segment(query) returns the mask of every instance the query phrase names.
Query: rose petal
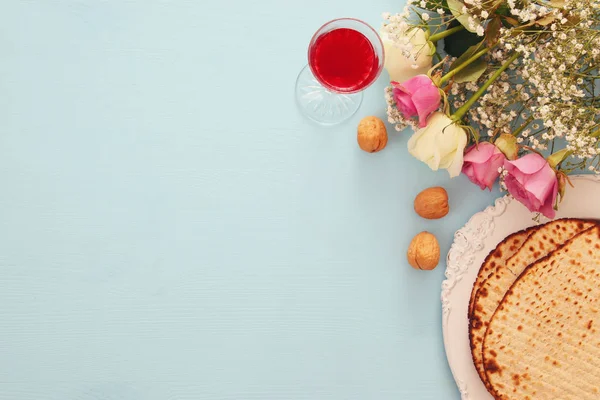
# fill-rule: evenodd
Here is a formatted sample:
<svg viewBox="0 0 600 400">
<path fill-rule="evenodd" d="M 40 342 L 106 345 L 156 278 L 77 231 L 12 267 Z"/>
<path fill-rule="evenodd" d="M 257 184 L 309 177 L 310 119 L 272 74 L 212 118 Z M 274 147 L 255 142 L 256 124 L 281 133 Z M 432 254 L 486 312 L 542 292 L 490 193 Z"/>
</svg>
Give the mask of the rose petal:
<svg viewBox="0 0 600 400">
<path fill-rule="evenodd" d="M 514 188 L 515 182 L 518 182 L 522 189 L 527 195 L 520 194 L 519 201 L 523 202 L 531 211 L 541 212 L 542 208 L 545 215 L 553 215 L 554 213 L 551 209 L 554 205 L 556 199 L 557 187 L 557 179 L 554 171 L 543 157 L 535 153 L 531 153 L 515 161 L 506 161 L 504 165 L 508 172 L 507 181 L 507 187 L 509 182 L 513 185 L 513 190 L 518 190 Z"/>
<path fill-rule="evenodd" d="M 542 203 L 549 197 L 557 181 L 556 174 L 546 162 L 546 166 L 536 173 L 531 175 L 525 175 L 522 180 L 524 187 Z"/>
<path fill-rule="evenodd" d="M 408 142 L 408 149 L 411 155 L 424 162 L 434 171 L 439 168 L 440 160 L 439 151 L 437 151 L 435 136 L 428 132 L 428 128 L 422 128 L 415 133 Z"/>
<path fill-rule="evenodd" d="M 551 190 L 551 194 L 546 200 L 542 206 L 539 211 L 545 216 L 550 219 L 553 219 L 556 215 L 556 211 L 554 207 L 558 193 L 558 183 L 556 182 L 554 186 Z"/>
<path fill-rule="evenodd" d="M 464 157 L 464 162 L 482 163 L 486 162 L 494 155 L 495 151 L 499 151 L 494 145 L 487 142 L 482 142 L 469 148 L 466 153 Z"/>
<path fill-rule="evenodd" d="M 437 143 L 437 147 L 441 153 L 446 155 L 440 160 L 440 166 L 448 170 L 450 177 L 453 178 L 459 175 L 462 170 L 463 165 L 464 149 L 467 143 L 467 135 L 463 129 L 454 124 L 450 124 L 444 128 L 440 134 Z"/>
<path fill-rule="evenodd" d="M 505 157 L 502 153 L 494 155 L 484 163 L 474 165 L 474 171 L 476 179 L 482 189 L 487 188 L 491 190 L 495 181 L 497 180 L 500 174 L 499 169 L 503 165 Z"/>
<path fill-rule="evenodd" d="M 530 153 L 518 159 L 513 161 L 507 160 L 505 164 L 505 168 L 510 172 L 516 168 L 521 172 L 528 175 L 534 174 L 547 165 L 547 161 L 543 157 L 536 153 Z"/>
<path fill-rule="evenodd" d="M 394 89 L 393 92 L 395 102 L 398 109 L 403 115 L 407 119 L 418 115 L 417 110 L 409 94 L 406 93 L 399 89 Z"/>
<path fill-rule="evenodd" d="M 425 75 L 418 75 L 404 82 L 397 86 L 399 89 L 403 89 L 406 93 L 413 94 L 418 90 L 426 86 L 432 86 L 437 89 L 429 77 Z"/>
<path fill-rule="evenodd" d="M 387 33 L 381 32 L 381 38 L 385 49 L 384 68 L 387 70 L 391 80 L 403 82 L 419 74 L 426 74 L 432 65 L 432 56 L 428 50 L 428 40 L 424 30 L 416 28 L 405 33 L 401 34 L 402 38 L 398 38 L 392 41 Z M 407 58 L 405 52 L 406 50 L 397 45 L 402 39 L 406 39 L 410 44 L 410 50 L 411 56 Z M 418 68 L 412 68 L 415 64 Z"/>
<path fill-rule="evenodd" d="M 478 184 L 478 183 L 474 181 L 475 177 L 474 166 L 472 163 L 464 161 L 463 166 L 462 173 L 466 175 L 472 182 Z"/>
<path fill-rule="evenodd" d="M 442 128 L 438 135 L 435 145 L 441 153 L 445 155 L 442 161 L 443 168 L 447 168 L 452 162 L 455 156 L 454 152 L 458 148 L 460 148 L 460 153 L 464 155 L 464 149 L 467 143 L 465 131 L 453 123 L 451 122 Z M 461 154 L 461 160 L 462 162 L 463 157 Z M 461 170 L 463 163 L 461 163 Z"/>
<path fill-rule="evenodd" d="M 467 144 L 467 135 L 463 133 L 458 139 L 457 145 L 457 149 L 455 152 L 452 163 L 447 169 L 451 179 L 452 178 L 459 176 L 461 171 L 464 160 L 464 149 Z"/>
<path fill-rule="evenodd" d="M 419 120 L 419 126 L 423 127 L 427 125 L 427 120 L 430 115 L 440 107 L 441 96 L 437 87 L 430 83 L 430 85 L 417 90 L 412 96 L 412 100 L 417 112 Z"/>
<path fill-rule="evenodd" d="M 535 197 L 533 202 L 529 195 L 529 194 L 519 181 L 512 175 L 507 175 L 505 179 L 505 183 L 508 191 L 512 196 L 526 207 L 532 212 L 537 212 L 541 205 L 540 203 L 535 201 Z"/>
<path fill-rule="evenodd" d="M 530 204 L 532 210 L 535 211 L 539 211 L 541 208 L 543 204 L 536 196 L 531 193 L 527 191 L 527 203 Z M 525 190 L 527 190 L 526 188 L 525 186 Z"/>
<path fill-rule="evenodd" d="M 462 169 L 464 151 L 467 141 L 467 136 L 465 130 L 455 124 L 448 116 L 441 112 L 434 112 L 430 117 L 426 127 L 418 129 L 410 138 L 408 144 L 408 149 L 411 155 L 424 162 L 433 170 L 437 170 L 441 168 L 448 169 L 449 174 L 453 177 L 458 175 Z"/>
</svg>

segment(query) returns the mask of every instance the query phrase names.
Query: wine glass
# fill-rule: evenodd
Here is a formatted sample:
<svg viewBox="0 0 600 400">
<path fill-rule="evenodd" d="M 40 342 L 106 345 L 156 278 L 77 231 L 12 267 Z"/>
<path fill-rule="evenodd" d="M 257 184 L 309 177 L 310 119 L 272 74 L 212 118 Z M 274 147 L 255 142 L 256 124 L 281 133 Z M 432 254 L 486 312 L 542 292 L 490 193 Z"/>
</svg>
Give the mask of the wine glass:
<svg viewBox="0 0 600 400">
<path fill-rule="evenodd" d="M 300 109 L 306 117 L 320 124 L 331 125 L 340 123 L 351 117 L 358 109 L 362 101 L 362 91 L 372 84 L 380 75 L 384 64 L 384 47 L 378 33 L 369 25 L 361 20 L 350 18 L 342 18 L 330 21 L 321 27 L 312 38 L 308 51 L 308 64 L 299 74 L 296 84 L 296 100 Z"/>
</svg>

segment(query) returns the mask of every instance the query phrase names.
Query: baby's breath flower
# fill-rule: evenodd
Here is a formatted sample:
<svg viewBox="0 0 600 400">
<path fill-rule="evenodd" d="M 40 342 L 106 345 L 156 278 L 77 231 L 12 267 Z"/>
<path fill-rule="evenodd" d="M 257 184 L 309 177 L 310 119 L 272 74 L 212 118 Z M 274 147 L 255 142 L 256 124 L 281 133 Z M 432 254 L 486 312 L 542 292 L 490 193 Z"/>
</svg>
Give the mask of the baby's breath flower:
<svg viewBox="0 0 600 400">
<path fill-rule="evenodd" d="M 458 83 L 450 81 L 451 86 L 445 87 L 451 112 L 460 108 L 505 61 L 516 53 L 520 56 L 493 82 L 465 115 L 466 120 L 486 138 L 505 133 L 516 134 L 518 142 L 541 152 L 562 143 L 582 163 L 578 167 L 600 172 L 600 142 L 589 133 L 598 131 L 600 124 L 600 101 L 598 69 L 600 61 L 600 0 L 566 0 L 559 7 L 548 1 L 526 1 L 506 0 L 509 15 L 520 24 L 536 28 L 517 30 L 511 27 L 500 27 L 498 41 L 484 58 L 487 64 L 486 72 L 475 82 Z M 419 19 L 407 17 L 410 13 L 426 22 L 430 23 L 432 32 L 439 32 L 450 19 L 444 17 L 448 12 L 438 3 L 433 6 L 425 0 L 410 0 L 403 14 L 383 14 L 388 24 L 386 31 L 393 40 L 412 26 L 410 22 Z M 463 0 L 464 7 L 459 11 L 467 16 L 466 27 L 480 36 L 485 36 L 485 22 L 490 16 L 483 0 Z M 393 102 L 390 89 L 386 95 L 389 121 L 399 130 L 415 122 L 404 120 Z M 446 74 L 454 59 L 447 59 L 438 69 Z M 540 18 L 555 18 L 549 25 L 533 24 Z M 411 51 L 411 45 L 409 40 L 402 43 L 403 51 Z M 430 12 L 438 13 L 434 18 Z"/>
</svg>

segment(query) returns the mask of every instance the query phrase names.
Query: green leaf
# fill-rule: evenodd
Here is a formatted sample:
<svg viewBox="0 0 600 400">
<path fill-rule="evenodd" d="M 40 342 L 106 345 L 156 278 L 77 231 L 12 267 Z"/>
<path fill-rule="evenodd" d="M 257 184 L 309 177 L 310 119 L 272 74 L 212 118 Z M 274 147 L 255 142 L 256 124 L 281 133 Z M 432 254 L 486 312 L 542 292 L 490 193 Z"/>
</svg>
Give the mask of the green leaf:
<svg viewBox="0 0 600 400">
<path fill-rule="evenodd" d="M 456 73 L 453 78 L 455 82 L 459 83 L 470 82 L 474 82 L 478 80 L 487 68 L 487 64 L 481 57 L 472 62 L 462 70 Z M 479 43 L 476 45 L 472 46 L 464 53 L 451 65 L 450 70 L 451 71 L 464 63 L 478 52 L 484 48 L 483 43 Z"/>
<path fill-rule="evenodd" d="M 487 44 L 490 48 L 494 46 L 498 41 L 500 34 L 500 30 L 502 26 L 502 22 L 500 17 L 494 17 L 488 24 L 486 28 L 485 35 L 485 39 Z"/>
<path fill-rule="evenodd" d="M 481 57 L 479 59 L 473 62 L 459 72 L 454 76 L 454 80 L 456 83 L 473 82 L 477 81 L 483 74 L 487 68 L 487 64 Z"/>
<path fill-rule="evenodd" d="M 494 142 L 495 146 L 506 156 L 508 160 L 516 160 L 518 156 L 519 148 L 518 142 L 516 137 L 511 134 L 506 134 L 506 133 L 499 136 Z"/>
<path fill-rule="evenodd" d="M 450 10 L 453 15 L 465 28 L 467 30 L 474 33 L 476 31 L 469 27 L 469 23 L 468 21 L 470 17 L 474 19 L 476 24 L 480 24 L 480 21 L 475 17 L 467 13 L 463 13 L 463 7 L 465 7 L 464 3 L 458 0 L 448 0 L 448 6 Z"/>
<path fill-rule="evenodd" d="M 507 16 L 511 15 L 510 13 L 510 9 L 507 3 L 503 2 L 502 2 L 495 11 L 495 14 L 498 15 L 503 16 Z"/>
<path fill-rule="evenodd" d="M 510 28 L 511 26 L 514 27 L 519 26 L 519 21 L 511 17 L 507 16 L 505 16 L 502 20 L 506 22 L 505 27 Z M 506 25 L 507 24 L 509 25 Z"/>
<path fill-rule="evenodd" d="M 541 26 L 545 26 L 549 25 L 554 22 L 557 18 L 555 15 L 549 14 L 535 21 L 536 24 Z"/>
<path fill-rule="evenodd" d="M 436 45 L 433 43 L 429 41 L 428 40 L 427 44 L 429 48 L 430 52 L 430 54 L 429 55 L 433 56 L 437 51 Z"/>
<path fill-rule="evenodd" d="M 571 156 L 573 152 L 565 148 L 549 156 L 547 160 L 549 164 L 552 168 L 555 168 L 563 162 L 569 157 Z"/>
<path fill-rule="evenodd" d="M 447 1 L 445 0 L 427 0 L 424 8 L 427 10 L 435 12 L 438 8 L 448 9 Z"/>
<path fill-rule="evenodd" d="M 484 47 L 482 42 L 480 42 L 476 44 L 471 46 L 459 57 L 454 61 L 449 70 L 451 71 L 461 65 L 479 51 L 483 49 Z"/>
<path fill-rule="evenodd" d="M 460 57 L 469 47 L 479 43 L 481 41 L 481 37 L 477 36 L 477 35 L 466 30 L 462 30 L 444 38 L 444 51 L 448 54 L 454 57 Z M 461 25 L 455 20 L 449 24 L 448 29 Z"/>
<path fill-rule="evenodd" d="M 490 15 L 494 13 L 497 9 L 505 4 L 505 0 L 497 0 L 493 1 L 487 1 L 482 4 L 482 8 L 487 11 Z"/>
</svg>

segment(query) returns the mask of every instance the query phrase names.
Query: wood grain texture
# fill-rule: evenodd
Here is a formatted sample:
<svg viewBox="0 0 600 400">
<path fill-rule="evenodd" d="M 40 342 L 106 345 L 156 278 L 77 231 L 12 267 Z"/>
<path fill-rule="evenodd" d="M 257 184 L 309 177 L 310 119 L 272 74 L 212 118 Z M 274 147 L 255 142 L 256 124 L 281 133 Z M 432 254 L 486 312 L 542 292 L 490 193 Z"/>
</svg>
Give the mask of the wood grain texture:
<svg viewBox="0 0 600 400">
<path fill-rule="evenodd" d="M 0 400 L 99 400 L 254 399 L 267 400 L 458 399 L 458 394 L 446 362 L 442 344 L 439 295 L 444 266 L 428 274 L 412 270 L 403 259 L 410 238 L 422 229 L 435 232 L 445 253 L 456 229 L 497 195 L 480 191 L 463 178 L 449 181 L 446 174 L 435 174 L 406 153 L 406 134 L 391 134 L 387 149 L 376 155 L 362 153 L 356 145 L 355 128 L 361 116 L 383 116 L 385 76 L 366 92 L 362 110 L 345 125 L 324 130 L 305 121 L 296 110 L 292 94 L 296 75 L 306 62 L 306 48 L 312 34 L 326 20 L 344 15 L 357 16 L 378 27 L 382 10 L 399 11 L 403 5 L 390 1 L 306 1 L 78 0 L 3 1 L 0 7 L 0 270 Z M 422 221 L 412 211 L 413 196 L 425 187 L 445 185 L 451 199 L 451 212 L 442 223 Z"/>
</svg>

